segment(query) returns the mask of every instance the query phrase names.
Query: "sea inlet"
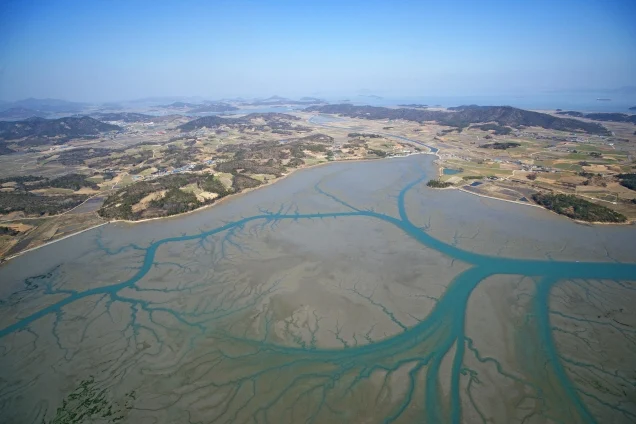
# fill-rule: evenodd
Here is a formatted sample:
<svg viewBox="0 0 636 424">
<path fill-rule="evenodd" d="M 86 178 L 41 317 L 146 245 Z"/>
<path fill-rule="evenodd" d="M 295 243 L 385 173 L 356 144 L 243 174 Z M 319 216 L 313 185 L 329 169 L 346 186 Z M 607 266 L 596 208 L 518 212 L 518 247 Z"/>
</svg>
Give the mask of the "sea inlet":
<svg viewBox="0 0 636 424">
<path fill-rule="evenodd" d="M 191 214 L 143 223 L 112 223 L 24 254 L 0 266 L 0 423 L 80 422 L 191 423 L 225 422 L 274 423 L 414 423 L 603 423 L 636 422 L 636 227 L 581 225 L 538 208 L 426 187 L 425 181 L 438 175 L 431 155 L 414 155 L 405 158 L 357 163 L 336 163 L 300 171 L 275 184 Z"/>
</svg>

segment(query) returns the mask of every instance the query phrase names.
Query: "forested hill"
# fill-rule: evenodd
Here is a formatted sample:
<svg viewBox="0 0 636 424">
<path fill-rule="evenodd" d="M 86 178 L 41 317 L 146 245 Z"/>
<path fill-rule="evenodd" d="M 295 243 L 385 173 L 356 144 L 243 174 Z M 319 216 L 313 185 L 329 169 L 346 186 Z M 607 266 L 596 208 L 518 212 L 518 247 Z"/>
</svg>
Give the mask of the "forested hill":
<svg viewBox="0 0 636 424">
<path fill-rule="evenodd" d="M 182 131 L 191 131 L 206 127 L 209 128 L 216 128 L 222 125 L 230 127 L 247 129 L 247 128 L 264 130 L 267 127 L 273 130 L 283 131 L 294 128 L 296 130 L 305 130 L 305 128 L 300 126 L 294 126 L 292 122 L 301 120 L 297 116 L 280 113 L 254 113 L 236 118 L 222 118 L 214 115 L 202 117 L 176 127 Z"/>
<path fill-rule="evenodd" d="M 12 121 L 0 122 L 0 139 L 9 140 L 13 140 L 28 137 L 80 137 L 84 136 L 97 135 L 103 132 L 121 130 L 122 128 L 118 126 L 105 123 L 89 117 L 68 117 L 57 119 L 47 119 L 35 117 L 20 121 Z"/>
<path fill-rule="evenodd" d="M 395 109 L 370 106 L 356 106 L 348 104 L 335 104 L 337 105 L 315 106 L 304 109 L 308 111 L 314 111 L 331 114 L 338 114 L 351 117 L 370 119 L 401 119 L 419 122 L 432 121 L 445 125 L 459 127 L 466 127 L 474 123 L 494 122 L 503 126 L 536 126 L 548 129 L 568 131 L 583 131 L 591 134 L 606 135 L 611 134 L 605 127 L 599 124 L 580 121 L 576 119 L 556 117 L 548 114 L 524 110 L 508 106 L 480 106 L 474 105 L 451 108 L 447 111 L 441 111 L 421 110 L 409 108 L 399 108 Z"/>
<path fill-rule="evenodd" d="M 228 120 L 224 118 L 221 118 L 215 115 L 212 115 L 199 118 L 188 122 L 177 127 L 179 129 L 182 131 L 191 131 L 206 127 L 209 128 L 214 128 L 224 124 L 228 123 Z"/>
</svg>

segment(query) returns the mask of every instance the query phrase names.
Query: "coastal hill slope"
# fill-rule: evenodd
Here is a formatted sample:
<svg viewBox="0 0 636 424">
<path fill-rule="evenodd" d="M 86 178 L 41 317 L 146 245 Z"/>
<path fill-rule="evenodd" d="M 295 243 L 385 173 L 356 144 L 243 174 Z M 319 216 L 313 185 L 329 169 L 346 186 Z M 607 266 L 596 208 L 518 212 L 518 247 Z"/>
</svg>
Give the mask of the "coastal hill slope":
<svg viewBox="0 0 636 424">
<path fill-rule="evenodd" d="M 0 139 L 9 140 L 15 140 L 27 137 L 77 137 L 98 135 L 103 132 L 122 130 L 122 128 L 116 125 L 108 124 L 87 116 L 81 117 L 68 117 L 57 119 L 47 119 L 36 117 L 31 118 L 21 121 L 10 121 L 0 122 Z"/>
<path fill-rule="evenodd" d="M 481 106 L 473 105 L 450 108 L 446 111 L 421 110 L 409 108 L 400 108 L 394 109 L 382 107 L 366 106 L 356 106 L 349 104 L 334 104 L 336 105 L 315 106 L 309 107 L 304 110 L 330 114 L 338 114 L 350 117 L 369 119 L 401 119 L 419 122 L 433 121 L 443 125 L 458 127 L 465 127 L 475 123 L 495 122 L 503 126 L 536 126 L 548 129 L 567 131 L 580 131 L 600 135 L 610 135 L 609 131 L 602 125 L 595 123 L 584 122 L 576 119 L 556 117 L 548 114 L 520 109 L 508 106 Z"/>
</svg>

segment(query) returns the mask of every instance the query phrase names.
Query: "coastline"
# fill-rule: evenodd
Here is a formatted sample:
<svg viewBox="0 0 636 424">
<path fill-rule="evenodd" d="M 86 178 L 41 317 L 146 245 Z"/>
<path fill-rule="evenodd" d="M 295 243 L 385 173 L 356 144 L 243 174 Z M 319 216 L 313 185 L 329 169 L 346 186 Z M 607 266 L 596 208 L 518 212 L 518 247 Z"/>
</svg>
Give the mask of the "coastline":
<svg viewBox="0 0 636 424">
<path fill-rule="evenodd" d="M 437 188 L 435 190 L 458 190 L 462 192 L 484 198 L 501 201 L 512 203 L 524 206 L 529 206 L 536 207 L 565 218 L 576 223 L 589 226 L 596 225 L 617 225 L 621 226 L 628 225 L 632 225 L 636 224 L 636 220 L 632 220 L 628 219 L 624 222 L 611 222 L 589 221 L 585 221 L 571 218 L 565 215 L 559 214 L 551 210 L 534 203 L 517 201 L 513 200 L 499 198 L 469 191 L 460 186 L 449 186 L 451 187 Z M 440 164 L 436 163 L 438 167 L 438 175 L 442 177 L 444 167 Z M 587 197 L 586 195 L 581 197 Z"/>
<path fill-rule="evenodd" d="M 149 218 L 135 221 L 119 219 L 106 221 L 97 225 L 66 235 L 60 238 L 48 241 L 42 244 L 19 252 L 7 257 L 0 258 L 0 266 L 4 265 L 10 260 L 29 252 L 52 244 L 65 239 L 102 226 L 113 223 L 121 223 L 133 225 L 158 220 L 165 220 L 173 218 L 178 218 L 190 214 L 202 211 L 230 200 L 238 198 L 251 192 L 274 184 L 300 171 L 326 165 L 342 162 L 368 162 L 380 160 L 386 158 L 375 158 L 371 159 L 345 159 L 337 161 L 330 161 L 297 168 L 279 178 L 271 180 L 256 187 L 249 188 L 237 193 L 226 196 L 214 202 L 183 213 L 168 216 Z M 64 212 L 65 213 L 70 212 L 71 210 Z"/>
<path fill-rule="evenodd" d="M 455 189 L 466 193 L 485 198 L 507 202 L 516 204 L 524 206 L 530 206 L 535 207 L 565 218 L 578 224 L 581 224 L 589 226 L 596 225 L 614 225 L 616 226 L 633 225 L 636 221 L 630 220 L 623 222 L 612 222 L 586 221 L 574 219 L 569 217 L 565 215 L 559 214 L 549 209 L 543 207 L 539 205 L 528 202 L 523 202 L 505 199 L 498 198 L 477 193 L 471 192 L 460 187 L 446 187 L 439 190 L 451 189 Z"/>
<path fill-rule="evenodd" d="M 212 203 L 204 205 L 192 210 L 174 215 L 134 220 L 117 219 L 108 221 L 108 223 L 120 223 L 135 224 L 158 220 L 163 220 L 173 218 L 177 218 L 186 215 L 201 211 L 214 206 L 249 193 L 256 190 L 267 187 L 285 179 L 294 174 L 301 171 L 328 165 L 346 162 L 369 162 L 399 158 L 420 154 L 435 155 L 435 153 L 429 152 L 420 152 L 398 157 L 359 158 L 345 159 L 340 160 L 323 162 L 311 165 L 299 167 L 284 175 L 279 178 L 270 180 L 258 186 L 246 189 L 238 193 L 234 193 L 226 196 Z"/>
<path fill-rule="evenodd" d="M 55 243 L 63 240 L 80 234 L 108 224 L 111 222 L 107 221 L 100 224 L 95 225 L 85 229 L 72 233 L 66 235 L 60 238 L 52 240 L 42 244 L 19 252 L 13 255 L 9 256 L 5 258 L 0 258 L 0 266 L 8 262 L 8 261 L 24 254 L 38 249 Z"/>
<path fill-rule="evenodd" d="M 370 159 L 366 158 L 360 158 L 344 159 L 336 161 L 329 161 L 301 167 L 295 169 L 279 178 L 271 180 L 256 187 L 249 188 L 237 193 L 228 195 L 217 201 L 186 212 L 168 216 L 149 218 L 134 221 L 121 219 L 111 220 L 64 236 L 25 250 L 5 258 L 0 258 L 0 266 L 17 257 L 32 251 L 85 232 L 112 223 L 122 223 L 131 225 L 144 223 L 152 221 L 163 220 L 174 218 L 179 218 L 186 215 L 202 211 L 230 200 L 238 198 L 251 192 L 274 184 L 294 174 L 299 171 L 306 170 L 326 165 L 345 162 L 369 162 L 383 160 L 395 159 L 395 157 L 383 158 L 379 157 Z M 635 221 L 631 220 L 621 223 L 597 222 L 590 222 L 573 219 L 550 210 L 536 204 L 498 198 L 466 190 L 461 187 L 447 187 L 436 190 L 456 190 L 479 197 L 521 205 L 535 207 L 565 218 L 576 223 L 589 226 L 596 225 L 634 225 Z M 431 152 L 433 151 L 413 153 L 402 157 L 421 154 L 432 155 L 440 159 L 439 148 L 437 152 Z M 438 167 L 438 175 L 442 172 L 443 166 L 435 162 Z M 82 205 L 78 205 L 74 209 Z"/>
<path fill-rule="evenodd" d="M 331 161 L 319 163 L 312 165 L 297 168 L 279 178 L 273 179 L 256 187 L 248 188 L 240 192 L 228 195 L 212 203 L 204 205 L 186 212 L 173 215 L 134 220 L 117 219 L 108 221 L 107 223 L 117 223 L 136 224 L 159 220 L 164 220 L 181 217 L 190 214 L 204 210 L 223 203 L 223 202 L 238 198 L 251 192 L 267 187 L 285 179 L 299 171 L 306 170 L 326 165 L 345 162 L 368 162 L 386 159 L 384 158 L 378 158 L 376 159 L 346 159 L 335 161 Z"/>
</svg>

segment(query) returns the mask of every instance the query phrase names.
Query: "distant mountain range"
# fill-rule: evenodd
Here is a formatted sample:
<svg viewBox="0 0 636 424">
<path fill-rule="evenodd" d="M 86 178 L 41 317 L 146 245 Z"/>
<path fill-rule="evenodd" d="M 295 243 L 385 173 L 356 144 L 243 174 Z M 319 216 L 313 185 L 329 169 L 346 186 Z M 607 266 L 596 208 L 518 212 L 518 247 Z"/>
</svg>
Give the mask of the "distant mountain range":
<svg viewBox="0 0 636 424">
<path fill-rule="evenodd" d="M 494 122 L 503 126 L 536 126 L 549 129 L 568 131 L 582 131 L 593 134 L 606 135 L 612 134 L 600 124 L 586 122 L 575 119 L 556 117 L 548 114 L 524 110 L 508 106 L 482 106 L 472 105 L 449 108 L 449 111 L 436 111 L 406 108 L 391 109 L 382 107 L 364 106 L 356 106 L 349 104 L 338 104 L 334 105 L 313 106 L 304 110 L 330 114 L 338 114 L 350 117 L 369 119 L 401 119 L 419 122 L 433 121 L 443 125 L 458 127 L 465 127 L 474 123 Z"/>
<path fill-rule="evenodd" d="M 104 132 L 122 130 L 119 126 L 108 124 L 87 116 L 81 117 L 69 117 L 57 119 L 47 119 L 36 117 L 20 121 L 8 121 L 0 122 L 0 139 L 7 141 L 33 137 L 47 138 L 56 137 L 78 138 L 86 136 L 94 136 Z"/>
<path fill-rule="evenodd" d="M 48 114 L 34 110 L 22 107 L 12 107 L 5 110 L 0 111 L 0 120 L 19 120 L 28 118 L 33 117 L 43 117 Z"/>
<path fill-rule="evenodd" d="M 157 117 L 150 115 L 143 114 L 139 113 L 125 112 L 118 112 L 114 113 L 101 113 L 93 114 L 92 116 L 97 119 L 101 121 L 119 121 L 128 123 L 141 122 L 151 122 L 158 119 Z"/>
<path fill-rule="evenodd" d="M 227 103 L 219 102 L 214 102 L 206 101 L 202 103 L 174 102 L 170 104 L 157 106 L 166 109 L 179 109 L 183 110 L 187 113 L 201 113 L 210 112 L 214 113 L 232 111 L 240 109 Z"/>
<path fill-rule="evenodd" d="M 1 105 L 2 109 L 5 111 L 8 109 L 22 109 L 31 110 L 40 113 L 77 113 L 82 111 L 89 105 L 85 103 L 74 102 L 57 99 L 52 99 L 48 98 L 44 99 L 29 98 L 27 99 L 20 100 L 13 102 L 7 102 Z"/>
<path fill-rule="evenodd" d="M 558 111 L 557 114 L 583 118 L 600 121 L 613 122 L 630 122 L 636 125 L 636 115 L 632 115 L 620 113 L 583 113 L 575 111 Z"/>
<path fill-rule="evenodd" d="M 275 95 L 265 99 L 256 99 L 251 102 L 244 103 L 245 105 L 256 106 L 262 106 L 285 105 L 306 105 L 321 104 L 328 103 L 325 101 L 317 98 L 309 97 L 304 97 L 299 100 L 294 100 Z"/>
<path fill-rule="evenodd" d="M 207 103 L 209 104 L 199 105 L 187 111 L 189 113 L 203 113 L 210 112 L 214 113 L 223 112 L 234 111 L 239 110 L 239 108 L 226 103 Z"/>
<path fill-rule="evenodd" d="M 203 97 L 171 96 L 164 96 L 160 97 L 150 97 L 142 98 L 118 102 L 124 104 L 133 104 L 158 105 L 167 104 L 172 102 L 176 102 L 199 103 L 204 101 Z"/>
<path fill-rule="evenodd" d="M 397 106 L 401 107 L 414 108 L 428 108 L 428 105 L 422 104 L 400 104 Z"/>
<path fill-rule="evenodd" d="M 180 109 L 191 108 L 201 106 L 200 104 L 191 103 L 185 102 L 177 101 L 170 104 L 164 105 L 160 105 L 157 107 L 174 109 L 176 108 Z"/>
</svg>

